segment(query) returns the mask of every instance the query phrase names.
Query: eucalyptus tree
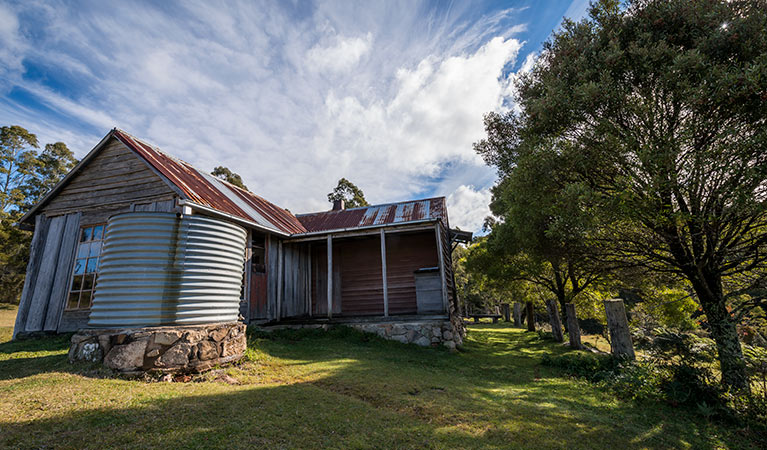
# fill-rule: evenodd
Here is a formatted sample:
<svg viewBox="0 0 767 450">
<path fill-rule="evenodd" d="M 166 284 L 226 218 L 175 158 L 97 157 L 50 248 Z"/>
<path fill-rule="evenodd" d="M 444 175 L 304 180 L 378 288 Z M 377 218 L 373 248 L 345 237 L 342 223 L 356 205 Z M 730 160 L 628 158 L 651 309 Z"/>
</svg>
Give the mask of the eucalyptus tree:
<svg viewBox="0 0 767 450">
<path fill-rule="evenodd" d="M 689 281 L 706 316 L 709 330 L 717 345 L 723 384 L 736 389 L 749 389 L 746 370 L 734 320 L 727 306 L 728 281 L 745 273 L 762 271 L 767 263 L 767 58 L 767 6 L 763 0 L 664 0 L 633 0 L 624 9 L 618 0 L 602 0 L 592 5 L 588 18 L 576 23 L 567 20 L 546 44 L 534 69 L 517 85 L 520 111 L 501 116 L 504 129 L 503 146 L 480 148 L 487 161 L 498 166 L 501 173 L 512 173 L 519 158 L 534 158 L 553 149 L 566 166 L 570 190 L 580 191 L 578 199 L 583 210 L 599 212 L 602 238 L 593 241 L 607 251 L 607 259 L 635 261 L 654 271 L 675 273 Z"/>
</svg>

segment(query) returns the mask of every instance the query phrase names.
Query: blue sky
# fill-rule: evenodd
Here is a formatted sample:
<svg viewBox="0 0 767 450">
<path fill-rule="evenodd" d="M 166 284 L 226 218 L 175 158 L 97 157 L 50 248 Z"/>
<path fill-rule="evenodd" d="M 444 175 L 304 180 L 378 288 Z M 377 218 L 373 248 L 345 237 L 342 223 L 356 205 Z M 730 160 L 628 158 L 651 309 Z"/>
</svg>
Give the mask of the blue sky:
<svg viewBox="0 0 767 450">
<path fill-rule="evenodd" d="M 587 12 L 588 0 L 469 1 L 223 2 L 72 2 L 38 1 L 0 2 L 0 124 L 18 124 L 37 134 L 42 143 L 64 141 L 81 158 L 113 127 L 120 127 L 207 171 L 220 164 L 240 173 L 251 190 L 296 213 L 328 209 L 325 196 L 342 176 L 361 186 L 371 204 L 433 196 L 447 196 L 451 225 L 477 231 L 486 215 L 495 173 L 473 153 L 472 143 L 483 137 L 482 114 L 513 108 L 513 83 L 517 73 L 530 67 L 542 44 L 565 16 L 579 20 Z"/>
</svg>

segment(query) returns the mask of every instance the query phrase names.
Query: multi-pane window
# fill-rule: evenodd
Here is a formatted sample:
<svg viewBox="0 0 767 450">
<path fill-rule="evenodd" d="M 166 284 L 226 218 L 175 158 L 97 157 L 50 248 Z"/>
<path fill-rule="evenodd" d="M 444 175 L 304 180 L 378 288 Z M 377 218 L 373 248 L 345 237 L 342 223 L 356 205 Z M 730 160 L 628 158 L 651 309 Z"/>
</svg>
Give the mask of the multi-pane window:
<svg viewBox="0 0 767 450">
<path fill-rule="evenodd" d="M 78 245 L 73 274 L 72 284 L 70 290 L 67 303 L 67 310 L 86 309 L 91 307 L 94 288 L 99 265 L 99 259 L 101 252 L 103 240 L 104 224 L 82 227 Z"/>
</svg>

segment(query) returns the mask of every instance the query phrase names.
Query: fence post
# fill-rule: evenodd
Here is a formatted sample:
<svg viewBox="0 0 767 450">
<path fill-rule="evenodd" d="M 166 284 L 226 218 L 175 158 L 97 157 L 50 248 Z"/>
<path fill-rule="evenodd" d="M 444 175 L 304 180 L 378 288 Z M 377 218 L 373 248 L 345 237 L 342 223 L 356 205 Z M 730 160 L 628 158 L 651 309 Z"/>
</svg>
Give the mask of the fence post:
<svg viewBox="0 0 767 450">
<path fill-rule="evenodd" d="M 510 316 L 510 305 L 507 303 L 501 304 L 502 308 L 502 312 L 504 319 L 505 322 L 509 322 L 511 321 Z"/>
<path fill-rule="evenodd" d="M 535 331 L 535 324 L 534 309 L 533 302 L 529 301 L 527 303 L 526 301 L 527 323 L 527 327 L 528 331 Z"/>
<path fill-rule="evenodd" d="M 576 314 L 575 305 L 572 303 L 566 303 L 566 318 L 568 326 L 569 340 L 570 346 L 574 349 L 582 349 L 580 330 Z"/>
<path fill-rule="evenodd" d="M 626 357 L 630 359 L 635 359 L 635 354 L 629 328 L 624 304 L 622 299 L 604 300 L 606 316 L 611 340 L 611 347 L 613 356 L 622 357 Z"/>
<path fill-rule="evenodd" d="M 555 341 L 559 342 L 563 342 L 563 336 L 561 323 L 560 319 L 556 300 L 550 300 L 546 301 L 547 311 L 548 309 L 550 323 L 552 327 L 552 333 Z"/>
<path fill-rule="evenodd" d="M 521 304 L 517 302 L 515 302 L 513 306 L 513 311 L 514 325 L 518 327 L 522 325 L 522 317 Z"/>
</svg>

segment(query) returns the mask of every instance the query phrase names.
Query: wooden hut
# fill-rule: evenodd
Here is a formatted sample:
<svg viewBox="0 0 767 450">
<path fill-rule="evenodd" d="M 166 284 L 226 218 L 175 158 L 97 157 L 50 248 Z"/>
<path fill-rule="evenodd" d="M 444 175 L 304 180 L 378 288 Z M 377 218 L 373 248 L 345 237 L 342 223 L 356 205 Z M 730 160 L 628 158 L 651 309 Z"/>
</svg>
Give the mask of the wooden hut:
<svg viewBox="0 0 767 450">
<path fill-rule="evenodd" d="M 117 213 L 150 211 L 202 215 L 241 225 L 248 231 L 240 312 L 243 322 L 263 325 L 315 326 L 319 324 L 346 324 L 390 338 L 422 345 L 460 342 L 461 331 L 453 284 L 450 244 L 457 239 L 466 239 L 466 233 L 451 232 L 444 197 L 348 209 L 338 201 L 330 211 L 295 215 L 256 195 L 210 175 L 121 130 L 112 129 L 53 190 L 21 219 L 19 226 L 34 230 L 29 264 L 13 336 L 42 332 L 68 332 L 87 327 L 92 301 L 98 285 L 99 259 L 108 219 Z"/>
</svg>

